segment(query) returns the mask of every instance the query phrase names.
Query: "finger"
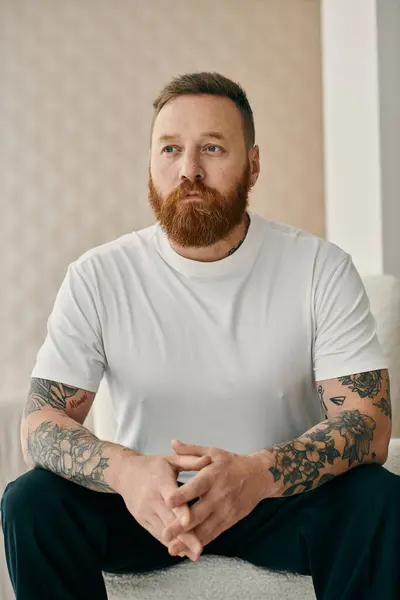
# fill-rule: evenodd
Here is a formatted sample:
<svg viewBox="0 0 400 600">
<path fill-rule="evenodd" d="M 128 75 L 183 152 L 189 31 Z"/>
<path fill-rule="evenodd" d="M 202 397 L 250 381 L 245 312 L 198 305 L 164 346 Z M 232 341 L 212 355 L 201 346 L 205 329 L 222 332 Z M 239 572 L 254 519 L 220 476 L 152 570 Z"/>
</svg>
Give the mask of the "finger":
<svg viewBox="0 0 400 600">
<path fill-rule="evenodd" d="M 164 524 L 163 520 L 155 512 L 151 518 L 152 522 L 149 528 L 149 530 L 153 535 L 155 537 L 165 546 L 166 546 L 168 550 L 171 555 L 175 555 L 176 554 L 171 554 L 169 546 L 165 542 L 162 538 L 162 536 L 160 537 L 158 532 L 162 531 Z M 193 560 L 197 557 L 197 554 L 190 549 L 184 542 L 183 540 L 179 539 L 179 551 L 185 554 Z"/>
<path fill-rule="evenodd" d="M 197 527 L 207 519 L 215 510 L 215 504 L 210 501 L 210 499 L 207 501 L 208 494 L 202 497 L 201 501 L 192 506 L 190 510 L 190 523 L 186 526 L 182 526 L 181 522 L 177 519 L 176 519 L 166 527 L 163 533 L 163 538 L 166 542 L 170 542 L 182 533 L 186 531 L 193 531 L 196 527 L 196 536 L 197 534 Z M 177 509 L 171 509 L 175 512 Z"/>
<path fill-rule="evenodd" d="M 187 555 L 183 549 L 182 551 L 183 545 L 183 544 L 180 540 L 176 539 L 169 545 L 169 554 L 172 556 L 181 556 L 186 554 Z M 195 558 L 194 554 L 193 556 L 190 556 L 190 560 L 191 558 L 192 562 Z"/>
<path fill-rule="evenodd" d="M 164 499 L 170 495 L 170 490 L 166 491 L 163 487 L 161 494 L 164 501 L 164 506 L 162 502 L 159 508 L 159 512 L 165 525 L 163 531 L 164 533 L 166 527 L 176 522 L 179 524 L 180 531 L 173 537 L 179 537 L 179 535 L 191 529 L 190 523 L 191 519 L 190 509 L 188 505 L 184 504 L 173 509 L 168 508 Z M 183 538 L 186 544 L 194 553 L 202 553 L 202 547 L 199 541 L 193 532 L 185 533 L 185 538 Z M 163 542 L 166 543 L 166 541 L 163 537 Z"/>
<path fill-rule="evenodd" d="M 207 455 L 209 448 L 203 446 L 192 444 L 186 444 L 178 440 L 172 440 L 171 445 L 175 451 L 182 455 L 187 455 L 200 456 Z"/>
<path fill-rule="evenodd" d="M 182 509 L 186 509 L 190 510 L 186 504 L 179 507 L 173 509 L 165 508 L 175 514 L 175 518 L 173 518 L 167 522 L 163 532 L 163 539 L 167 542 L 171 541 L 172 539 L 185 532 L 185 531 L 189 531 L 193 528 L 191 515 L 186 512 L 186 510 L 182 511 Z"/>
<path fill-rule="evenodd" d="M 210 456 L 204 456 L 198 457 L 175 455 L 166 455 L 165 458 L 177 471 L 189 471 L 194 470 L 199 471 L 209 464 L 210 464 L 212 460 Z"/>
<path fill-rule="evenodd" d="M 175 541 L 179 541 L 180 545 L 177 554 L 182 551 L 192 560 L 196 560 L 197 556 L 202 553 L 202 547 L 196 535 L 192 532 L 187 532 L 177 537 Z M 158 518 L 162 521 L 161 530 L 164 530 L 165 526 L 166 525 L 175 519 L 175 515 L 165 506 L 158 506 Z M 170 549 L 168 544 L 162 538 L 162 543 Z"/>
<path fill-rule="evenodd" d="M 163 497 L 164 503 L 159 506 L 159 512 L 162 519 L 165 524 L 164 529 L 176 521 L 180 524 L 181 529 L 180 533 L 183 533 L 186 527 L 188 527 L 191 519 L 189 507 L 186 504 L 179 507 L 173 509 L 169 509 L 166 504 Z"/>
<path fill-rule="evenodd" d="M 207 493 L 211 489 L 213 482 L 212 476 L 209 469 L 205 467 L 189 481 L 173 491 L 169 496 L 166 502 L 169 508 L 174 508 L 190 501 Z"/>
<path fill-rule="evenodd" d="M 168 544 L 166 544 L 159 532 L 163 530 L 164 526 L 164 522 L 156 512 L 151 517 L 151 523 L 149 523 L 148 528 L 150 532 L 159 541 L 169 550 Z M 179 540 L 180 547 L 180 551 L 186 553 L 192 560 L 196 560 L 197 554 L 190 549 L 183 541 L 184 540 Z"/>
<path fill-rule="evenodd" d="M 176 539 L 182 546 L 178 551 L 184 551 L 190 558 L 194 559 L 202 553 L 203 547 L 195 534 L 190 532 L 179 535 Z M 169 547 L 169 544 L 166 545 Z"/>
<path fill-rule="evenodd" d="M 187 526 L 189 524 L 190 520 L 190 509 L 188 505 L 186 504 L 182 504 L 182 505 L 169 509 L 175 515 L 179 518 L 179 520 L 183 526 Z M 170 494 L 166 496 L 168 498 Z M 166 506 L 167 508 L 167 503 Z"/>
<path fill-rule="evenodd" d="M 175 521 L 175 516 L 178 518 L 183 527 L 185 527 L 189 524 L 191 516 L 189 507 L 186 503 L 174 508 L 168 506 L 167 500 L 171 495 L 178 488 L 177 484 L 173 484 L 171 493 L 171 486 L 169 485 L 160 489 L 160 493 L 162 498 L 161 506 L 165 506 L 168 511 L 169 518 L 168 519 L 167 524 Z"/>
<path fill-rule="evenodd" d="M 184 549 L 184 544 L 180 537 L 173 540 L 169 546 L 169 552 L 171 556 L 186 554 L 192 561 L 196 561 L 200 559 L 201 552 L 195 552 L 188 553 L 188 551 L 184 552 L 183 547 Z"/>
<path fill-rule="evenodd" d="M 189 507 L 185 506 L 170 510 L 173 514 L 169 520 L 166 524 L 168 526 L 177 521 L 179 525 L 181 530 L 175 537 L 183 541 L 194 554 L 201 553 L 203 549 L 200 542 L 194 532 L 190 531 L 185 531 L 186 527 L 190 527 L 190 511 Z M 166 506 L 165 508 L 168 512 L 169 509 Z"/>
<path fill-rule="evenodd" d="M 190 510 L 186 504 L 173 509 L 168 508 L 165 502 L 165 496 L 170 495 L 170 491 L 163 488 L 160 490 L 161 494 L 161 500 L 157 507 L 157 512 L 164 524 L 161 535 L 163 536 L 163 532 L 167 526 L 173 523 L 177 520 L 181 527 L 181 532 L 183 535 L 185 529 L 189 524 L 191 519 Z M 199 541 L 193 532 L 187 532 L 182 539 L 192 552 L 197 554 L 202 552 L 202 547 Z M 165 543 L 164 538 L 162 543 Z"/>
<path fill-rule="evenodd" d="M 226 522 L 218 511 L 210 514 L 208 518 L 196 528 L 196 532 L 203 546 L 204 547 L 219 536 L 222 532 L 229 528 L 229 524 L 227 520 Z"/>
</svg>

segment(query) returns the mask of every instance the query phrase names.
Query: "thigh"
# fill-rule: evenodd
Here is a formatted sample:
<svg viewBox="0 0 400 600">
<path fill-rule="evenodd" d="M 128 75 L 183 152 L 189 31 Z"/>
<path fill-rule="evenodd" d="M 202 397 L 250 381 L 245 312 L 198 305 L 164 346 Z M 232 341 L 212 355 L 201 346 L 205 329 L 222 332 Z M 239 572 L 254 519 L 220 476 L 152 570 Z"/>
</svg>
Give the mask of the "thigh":
<svg viewBox="0 0 400 600">
<path fill-rule="evenodd" d="M 41 543 L 51 545 L 59 538 L 58 546 L 61 552 L 62 544 L 69 539 L 74 539 L 76 548 L 83 547 L 93 550 L 93 555 L 102 570 L 114 572 L 132 572 L 168 566 L 180 562 L 182 558 L 170 556 L 167 548 L 138 523 L 128 510 L 123 499 L 119 494 L 96 492 L 41 468 L 35 468 L 21 476 L 7 486 L 2 499 L 2 518 L 8 522 L 12 529 L 14 521 L 22 532 L 36 527 L 41 533 Z"/>
<path fill-rule="evenodd" d="M 205 548 L 205 553 L 209 553 L 240 558 L 258 566 L 262 566 L 274 571 L 297 573 L 308 575 L 310 574 L 305 538 L 307 529 L 306 504 L 301 496 L 294 496 L 289 498 L 271 498 L 261 501 L 250 514 L 223 533 Z"/>
<path fill-rule="evenodd" d="M 175 565 L 183 561 L 182 557 L 172 557 L 168 552 L 168 548 L 158 541 L 154 536 L 138 523 L 128 510 L 123 499 L 120 495 L 115 495 L 112 509 L 106 518 L 107 522 L 107 549 L 102 567 L 103 571 L 115 573 L 130 573 L 150 571 Z"/>
<path fill-rule="evenodd" d="M 398 507 L 400 503 L 400 477 L 391 473 L 378 464 L 359 466 L 311 491 L 286 498 L 272 498 L 261 501 L 250 514 L 221 535 L 208 546 L 208 551 L 231 556 L 236 556 L 260 566 L 273 570 L 310 575 L 312 570 L 325 568 L 337 560 L 339 553 L 345 558 L 351 573 L 352 561 L 373 538 L 376 525 L 385 515 L 393 521 L 391 528 L 399 531 Z"/>
</svg>

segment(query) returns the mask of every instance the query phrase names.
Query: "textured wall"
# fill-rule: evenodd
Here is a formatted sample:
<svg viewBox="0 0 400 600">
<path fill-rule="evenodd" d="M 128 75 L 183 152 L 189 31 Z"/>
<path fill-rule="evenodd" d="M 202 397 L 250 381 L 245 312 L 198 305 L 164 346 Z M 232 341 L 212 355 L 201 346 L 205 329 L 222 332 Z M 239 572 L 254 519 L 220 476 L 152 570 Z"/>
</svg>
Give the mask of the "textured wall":
<svg viewBox="0 0 400 600">
<path fill-rule="evenodd" d="M 147 173 L 149 130 L 152 100 L 160 88 L 174 75 L 194 70 L 216 70 L 240 82 L 246 89 L 255 114 L 257 141 L 261 150 L 261 175 L 252 196 L 252 210 L 278 220 L 283 220 L 323 236 L 323 177 L 321 109 L 319 2 L 312 0 L 87 0 L 0 0 L 0 275 L 3 289 L 0 298 L 0 395 L 25 393 L 35 356 L 45 334 L 46 320 L 68 263 L 86 249 L 153 222 L 153 215 L 147 205 Z"/>
</svg>

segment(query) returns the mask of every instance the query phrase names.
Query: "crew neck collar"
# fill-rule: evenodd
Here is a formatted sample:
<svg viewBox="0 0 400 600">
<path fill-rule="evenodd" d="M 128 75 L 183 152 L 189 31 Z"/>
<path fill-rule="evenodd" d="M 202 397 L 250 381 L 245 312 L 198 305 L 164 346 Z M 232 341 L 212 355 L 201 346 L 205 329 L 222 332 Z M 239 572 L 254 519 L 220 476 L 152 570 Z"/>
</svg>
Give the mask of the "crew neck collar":
<svg viewBox="0 0 400 600">
<path fill-rule="evenodd" d="M 161 255 L 166 262 L 177 271 L 184 275 L 191 277 L 210 278 L 222 277 L 240 269 L 251 261 L 259 249 L 262 240 L 263 222 L 262 218 L 248 210 L 247 212 L 250 217 L 250 224 L 245 239 L 238 249 L 231 255 L 216 261 L 208 262 L 204 262 L 186 258 L 177 253 L 171 246 L 168 239 L 159 222 L 156 223 L 156 235 L 158 250 Z"/>
</svg>

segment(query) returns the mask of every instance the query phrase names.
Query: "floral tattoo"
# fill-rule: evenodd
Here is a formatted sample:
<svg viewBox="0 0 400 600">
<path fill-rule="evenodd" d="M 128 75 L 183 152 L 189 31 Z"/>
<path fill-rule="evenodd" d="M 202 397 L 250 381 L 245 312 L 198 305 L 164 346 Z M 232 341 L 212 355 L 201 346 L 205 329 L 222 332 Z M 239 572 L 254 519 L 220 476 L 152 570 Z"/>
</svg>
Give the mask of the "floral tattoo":
<svg viewBox="0 0 400 600">
<path fill-rule="evenodd" d="M 384 414 L 391 419 L 392 415 L 390 396 L 390 382 L 388 376 L 383 376 L 381 370 L 375 370 L 347 376 L 339 377 L 338 380 L 343 386 L 347 386 L 351 391 L 357 393 L 360 398 L 368 398 L 374 400 L 373 405 L 379 407 Z M 322 385 L 318 385 L 318 392 L 322 409 L 326 419 L 328 415 L 328 409 L 324 397 L 324 390 Z M 330 397 L 328 400 L 337 406 L 342 407 L 346 399 L 346 395 Z M 379 395 L 383 396 L 380 400 L 376 400 Z M 388 391 L 386 396 L 384 387 Z"/>
<path fill-rule="evenodd" d="M 99 440 L 84 427 L 73 429 L 61 426 L 50 421 L 45 421 L 27 436 L 27 455 L 32 459 L 36 466 L 40 466 L 76 483 L 96 491 L 113 493 L 115 491 L 104 481 L 104 471 L 108 466 L 108 458 L 102 454 L 106 443 Z"/>
<path fill-rule="evenodd" d="M 350 410 L 341 412 L 324 424 L 324 428 L 318 429 L 289 443 L 284 443 L 274 447 L 275 465 L 268 470 L 273 474 L 275 482 L 282 479 L 284 485 L 290 485 L 284 492 L 282 496 L 290 496 L 296 493 L 310 490 L 334 478 L 333 474 L 321 474 L 321 470 L 325 468 L 327 464 L 333 465 L 336 459 L 348 460 L 349 467 L 362 463 L 364 459 L 370 452 L 370 448 L 376 423 L 369 415 L 362 414 L 357 410 Z M 332 431 L 337 431 L 345 441 L 345 445 L 341 455 L 335 446 L 335 440 L 332 436 Z"/>
<path fill-rule="evenodd" d="M 344 385 L 349 387 L 353 392 L 357 392 L 361 398 L 373 398 L 379 394 L 382 388 L 382 375 L 380 370 L 376 370 L 374 371 L 368 371 L 353 375 L 338 378 L 338 381 Z"/>
<path fill-rule="evenodd" d="M 77 388 L 53 381 L 39 378 L 32 378 L 28 397 L 24 412 L 25 418 L 34 412 L 39 410 L 43 407 L 50 407 L 59 410 L 65 410 L 69 399 L 72 406 L 76 406 L 83 402 L 86 398 L 85 394 L 77 401 L 73 398 L 80 390 Z"/>
<path fill-rule="evenodd" d="M 379 407 L 384 414 L 391 419 L 392 419 L 392 413 L 391 404 L 390 400 L 387 399 L 383 397 L 378 401 L 373 403 L 373 405 Z"/>
</svg>

